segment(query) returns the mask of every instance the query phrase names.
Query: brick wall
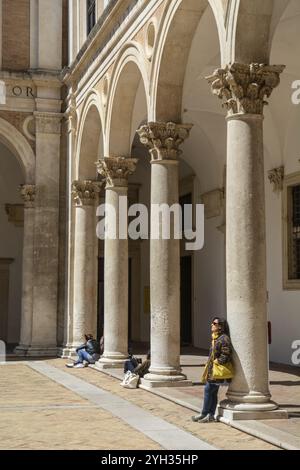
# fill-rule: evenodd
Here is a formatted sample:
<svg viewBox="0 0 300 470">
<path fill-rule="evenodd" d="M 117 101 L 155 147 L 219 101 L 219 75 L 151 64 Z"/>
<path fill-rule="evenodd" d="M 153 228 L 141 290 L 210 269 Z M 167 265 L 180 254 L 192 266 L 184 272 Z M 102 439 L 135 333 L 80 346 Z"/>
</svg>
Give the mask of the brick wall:
<svg viewBox="0 0 300 470">
<path fill-rule="evenodd" d="M 30 0 L 3 0 L 2 22 L 2 69 L 17 70 L 27 70 L 30 66 Z"/>
</svg>

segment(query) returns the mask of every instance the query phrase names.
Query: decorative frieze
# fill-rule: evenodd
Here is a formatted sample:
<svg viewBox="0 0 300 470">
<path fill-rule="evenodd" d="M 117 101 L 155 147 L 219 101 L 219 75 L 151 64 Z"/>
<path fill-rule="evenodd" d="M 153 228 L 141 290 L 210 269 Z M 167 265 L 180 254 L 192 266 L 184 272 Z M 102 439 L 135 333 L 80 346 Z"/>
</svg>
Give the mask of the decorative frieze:
<svg viewBox="0 0 300 470">
<path fill-rule="evenodd" d="M 34 207 L 36 192 L 36 186 L 34 185 L 22 185 L 19 187 L 19 191 L 21 196 L 24 201 L 25 205 L 25 209 L 26 208 Z"/>
<path fill-rule="evenodd" d="M 179 147 L 189 136 L 192 126 L 191 124 L 178 124 L 170 122 L 166 123 L 162 122 L 151 122 L 145 125 L 144 125 L 137 131 L 139 135 L 141 143 L 146 146 L 149 150 L 153 161 L 174 160 L 178 160 L 178 158 L 182 152 Z"/>
<path fill-rule="evenodd" d="M 279 192 L 283 190 L 283 185 L 285 170 L 283 166 L 278 168 L 273 169 L 268 172 L 268 177 L 270 182 L 273 186 L 273 191 L 275 192 Z"/>
<path fill-rule="evenodd" d="M 100 191 L 103 183 L 90 180 L 83 180 L 81 181 L 77 180 L 72 183 L 72 195 L 77 206 L 86 205 L 93 205 L 95 202 Z"/>
<path fill-rule="evenodd" d="M 106 181 L 106 188 L 113 187 L 128 187 L 128 177 L 135 171 L 138 160 L 136 159 L 121 157 L 111 157 L 109 158 L 105 158 L 97 162 L 97 168 L 98 172 Z"/>
<path fill-rule="evenodd" d="M 280 84 L 280 75 L 285 69 L 285 65 L 270 65 L 251 63 L 253 64 L 245 64 L 235 63 L 226 66 L 224 69 L 218 69 L 210 76 L 206 78 L 211 85 L 212 92 L 225 102 L 223 105 L 227 110 L 229 115 L 240 114 L 263 114 L 264 106 L 269 103 L 265 100 L 270 97 L 274 88 Z"/>
</svg>

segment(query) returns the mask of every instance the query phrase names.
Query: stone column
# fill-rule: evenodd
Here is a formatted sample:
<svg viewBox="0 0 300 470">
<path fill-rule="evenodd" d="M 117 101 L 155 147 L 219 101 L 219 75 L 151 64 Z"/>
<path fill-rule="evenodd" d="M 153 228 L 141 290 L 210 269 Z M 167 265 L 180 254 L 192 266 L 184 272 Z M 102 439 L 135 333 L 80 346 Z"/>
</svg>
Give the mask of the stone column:
<svg viewBox="0 0 300 470">
<path fill-rule="evenodd" d="M 286 417 L 286 412 L 276 411 L 278 407 L 271 399 L 268 374 L 267 313 L 266 256 L 264 165 L 263 136 L 263 109 L 274 88 L 278 86 L 284 66 L 270 66 L 255 64 L 233 64 L 217 71 L 208 79 L 212 86 L 213 93 L 223 99 L 228 112 L 227 119 L 228 130 L 227 163 L 227 194 L 226 255 L 227 295 L 227 314 L 234 351 L 235 376 L 227 394 L 228 399 L 222 402 L 219 412 L 223 417 L 231 419 L 265 419 L 269 417 Z"/>
<path fill-rule="evenodd" d="M 98 197 L 101 187 L 101 182 L 85 181 L 74 181 L 72 185 L 72 192 L 76 207 L 75 224 L 74 268 L 74 285 L 73 294 L 74 298 L 73 305 L 73 327 L 72 344 L 68 347 L 74 351 L 78 346 L 84 342 L 84 334 L 93 334 L 95 338 L 97 334 L 97 256 L 98 250 L 96 232 L 96 208 Z"/>
<path fill-rule="evenodd" d="M 37 187 L 35 203 L 34 263 L 33 306 L 32 337 L 31 345 L 27 354 L 31 356 L 55 356 L 57 352 L 57 322 L 58 300 L 58 272 L 59 218 L 59 190 L 60 168 L 60 146 L 61 124 L 62 115 L 60 113 L 36 111 L 34 114 L 36 119 L 36 177 L 35 182 Z"/>
<path fill-rule="evenodd" d="M 105 223 L 109 230 L 116 226 L 116 237 L 105 237 L 104 265 L 104 353 L 98 364 L 99 368 L 123 367 L 124 362 L 128 357 L 128 248 L 127 211 L 128 176 L 135 171 L 137 160 L 133 159 L 118 157 L 106 158 L 97 163 L 98 172 L 106 179 L 106 206 Z M 123 237 L 120 236 L 119 225 L 120 216 L 122 216 L 126 226 L 122 229 Z M 127 198 L 121 204 L 120 197 Z"/>
<path fill-rule="evenodd" d="M 150 285 L 151 307 L 151 364 L 150 373 L 146 375 L 142 383 L 147 388 L 158 386 L 184 386 L 188 385 L 185 375 L 181 374 L 180 359 L 180 240 L 174 238 L 174 218 L 170 220 L 170 239 L 163 239 L 163 223 L 158 223 L 155 217 L 153 207 L 164 204 L 170 207 L 174 204 L 179 204 L 179 162 L 178 158 L 181 153 L 179 147 L 188 137 L 192 126 L 169 123 L 150 123 L 141 128 L 138 132 L 142 143 L 150 149 L 152 170 L 151 177 L 151 234 L 150 257 Z"/>
<path fill-rule="evenodd" d="M 32 336 L 33 295 L 34 262 L 34 238 L 35 216 L 35 201 L 36 187 L 33 185 L 22 185 L 20 188 L 20 192 L 24 202 L 24 225 L 23 248 L 23 262 L 22 285 L 22 299 L 21 322 L 21 326 L 20 343 L 14 352 L 18 355 L 25 355 L 31 344 Z"/>
</svg>

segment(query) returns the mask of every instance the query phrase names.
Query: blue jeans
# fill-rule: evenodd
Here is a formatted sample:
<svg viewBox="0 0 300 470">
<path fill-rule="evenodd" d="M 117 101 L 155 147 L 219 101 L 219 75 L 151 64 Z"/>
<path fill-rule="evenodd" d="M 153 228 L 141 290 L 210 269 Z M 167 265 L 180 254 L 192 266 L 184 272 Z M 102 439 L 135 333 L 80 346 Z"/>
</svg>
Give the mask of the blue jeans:
<svg viewBox="0 0 300 470">
<path fill-rule="evenodd" d="M 133 358 L 132 358 L 128 360 L 127 360 L 124 365 L 124 373 L 129 372 L 127 371 L 133 372 L 134 370 L 138 365 L 137 361 Z"/>
<path fill-rule="evenodd" d="M 204 402 L 203 406 L 202 415 L 208 416 L 206 415 L 214 416 L 215 414 L 218 402 L 218 393 L 220 385 L 213 383 L 208 382 L 205 386 L 204 393 Z"/>
<path fill-rule="evenodd" d="M 78 359 L 76 362 L 77 364 L 79 363 L 83 363 L 84 360 L 92 364 L 95 363 L 95 362 L 92 356 L 84 349 L 81 349 L 77 351 Z"/>
</svg>

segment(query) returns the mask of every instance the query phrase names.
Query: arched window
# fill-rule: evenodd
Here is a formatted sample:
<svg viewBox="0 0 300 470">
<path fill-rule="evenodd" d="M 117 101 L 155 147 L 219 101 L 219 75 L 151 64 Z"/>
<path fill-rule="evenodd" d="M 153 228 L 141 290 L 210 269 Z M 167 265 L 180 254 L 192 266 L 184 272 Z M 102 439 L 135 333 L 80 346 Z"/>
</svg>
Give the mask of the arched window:
<svg viewBox="0 0 300 470">
<path fill-rule="evenodd" d="M 89 35 L 89 34 L 95 25 L 96 21 L 96 0 L 87 0 L 87 35 Z"/>
</svg>

